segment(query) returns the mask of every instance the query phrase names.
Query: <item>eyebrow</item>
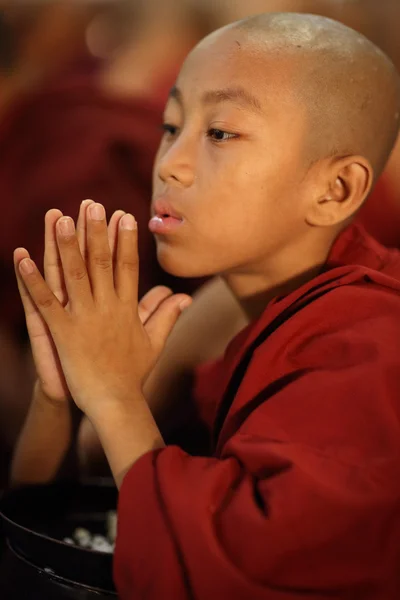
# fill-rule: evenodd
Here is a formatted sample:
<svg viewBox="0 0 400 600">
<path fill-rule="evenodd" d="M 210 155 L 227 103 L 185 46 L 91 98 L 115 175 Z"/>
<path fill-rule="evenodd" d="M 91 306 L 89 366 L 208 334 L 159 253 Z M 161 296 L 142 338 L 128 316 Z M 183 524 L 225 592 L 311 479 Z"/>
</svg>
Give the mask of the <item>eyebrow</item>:
<svg viewBox="0 0 400 600">
<path fill-rule="evenodd" d="M 240 86 L 236 86 L 234 87 L 206 91 L 202 97 L 202 103 L 207 105 L 220 103 L 228 101 L 240 104 L 250 108 L 255 112 L 260 113 L 263 111 L 260 103 L 256 97 Z M 183 102 L 182 92 L 175 85 L 170 91 L 169 98 L 175 98 L 181 105 Z"/>
</svg>

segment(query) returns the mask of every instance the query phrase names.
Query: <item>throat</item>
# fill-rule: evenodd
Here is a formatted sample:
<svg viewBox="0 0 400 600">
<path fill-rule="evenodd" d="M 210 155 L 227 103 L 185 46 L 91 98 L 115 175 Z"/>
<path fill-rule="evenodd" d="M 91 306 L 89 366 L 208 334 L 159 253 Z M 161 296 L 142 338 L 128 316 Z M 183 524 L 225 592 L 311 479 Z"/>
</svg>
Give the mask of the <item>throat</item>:
<svg viewBox="0 0 400 600">
<path fill-rule="evenodd" d="M 226 282 L 237 299 L 249 320 L 253 321 L 261 316 L 270 302 L 276 298 L 286 296 L 298 289 L 320 274 L 323 268 L 324 264 L 323 262 L 307 270 L 300 273 L 295 274 L 287 279 L 275 280 L 265 277 L 257 277 L 250 275 L 232 275 L 224 277 Z"/>
</svg>

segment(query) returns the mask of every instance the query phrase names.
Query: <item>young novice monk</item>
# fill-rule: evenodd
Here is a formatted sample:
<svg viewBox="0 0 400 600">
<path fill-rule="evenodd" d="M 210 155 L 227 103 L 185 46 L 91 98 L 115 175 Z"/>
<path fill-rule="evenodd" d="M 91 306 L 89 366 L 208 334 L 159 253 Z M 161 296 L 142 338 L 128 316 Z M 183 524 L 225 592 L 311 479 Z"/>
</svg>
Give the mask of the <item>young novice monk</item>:
<svg viewBox="0 0 400 600">
<path fill-rule="evenodd" d="M 204 451 L 193 456 L 177 446 L 166 446 L 143 392 L 144 383 L 188 298 L 156 288 L 137 306 L 137 233 L 133 215 L 120 213 L 112 218 L 110 244 L 103 206 L 93 203 L 87 208 L 87 230 L 53 210 L 47 217 L 46 283 L 24 249 L 16 250 L 15 263 L 39 376 L 34 400 L 36 408 L 24 430 L 26 449 L 35 438 L 43 456 L 52 452 L 48 445 L 50 414 L 69 393 L 96 429 L 120 491 L 118 536 L 115 560 L 115 579 L 121 599 L 167 599 L 398 599 L 400 592 L 400 280 L 400 254 L 384 249 L 351 223 L 383 167 L 398 133 L 400 96 L 399 79 L 391 62 L 364 37 L 337 23 L 313 15 L 263 15 L 228 26 L 205 39 L 189 56 L 171 93 L 165 112 L 164 137 L 155 163 L 151 229 L 156 235 L 160 265 L 180 277 L 221 274 L 253 322 L 229 344 L 225 357 L 200 371 L 193 395 L 193 415 L 205 426 Z M 61 273 L 57 266 L 57 250 L 61 259 Z"/>
</svg>

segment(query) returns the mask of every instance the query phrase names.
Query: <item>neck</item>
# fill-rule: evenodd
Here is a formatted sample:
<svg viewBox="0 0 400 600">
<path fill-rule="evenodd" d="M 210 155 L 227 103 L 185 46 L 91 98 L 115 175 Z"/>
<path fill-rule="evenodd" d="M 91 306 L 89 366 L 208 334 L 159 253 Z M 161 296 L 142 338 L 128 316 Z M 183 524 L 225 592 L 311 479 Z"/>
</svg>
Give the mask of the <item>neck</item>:
<svg viewBox="0 0 400 600">
<path fill-rule="evenodd" d="M 323 231 L 323 235 L 316 234 L 313 239 L 304 240 L 300 243 L 284 248 L 281 252 L 274 254 L 273 259 L 268 258 L 258 264 L 248 268 L 224 274 L 224 279 L 239 302 L 250 321 L 256 319 L 264 312 L 266 307 L 274 298 L 289 294 L 319 275 L 328 258 L 332 246 L 337 236 L 337 232 L 327 236 L 327 231 Z"/>
</svg>

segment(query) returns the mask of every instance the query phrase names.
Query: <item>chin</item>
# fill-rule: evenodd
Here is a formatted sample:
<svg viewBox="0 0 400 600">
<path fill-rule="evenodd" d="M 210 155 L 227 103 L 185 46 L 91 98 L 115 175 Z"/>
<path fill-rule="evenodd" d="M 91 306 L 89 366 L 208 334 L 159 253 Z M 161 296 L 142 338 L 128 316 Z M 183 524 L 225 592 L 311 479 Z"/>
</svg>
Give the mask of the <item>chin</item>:
<svg viewBox="0 0 400 600">
<path fill-rule="evenodd" d="M 198 278 L 209 277 L 217 274 L 214 268 L 209 265 L 209 269 L 204 263 L 202 264 L 190 253 L 186 253 L 183 251 L 174 250 L 170 247 L 165 247 L 161 244 L 157 244 L 157 258 L 159 263 L 163 270 L 174 276 L 182 278 Z"/>
</svg>

